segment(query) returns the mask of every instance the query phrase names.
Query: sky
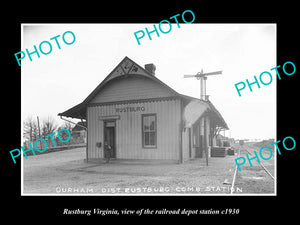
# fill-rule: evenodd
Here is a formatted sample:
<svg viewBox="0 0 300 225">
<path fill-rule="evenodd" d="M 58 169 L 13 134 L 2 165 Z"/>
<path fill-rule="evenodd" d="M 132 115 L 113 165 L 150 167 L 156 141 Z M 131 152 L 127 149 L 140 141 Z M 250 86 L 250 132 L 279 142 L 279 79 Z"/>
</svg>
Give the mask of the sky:
<svg viewBox="0 0 300 225">
<path fill-rule="evenodd" d="M 38 49 L 40 42 L 49 41 L 52 45 L 52 52 L 47 55 L 40 54 L 40 58 L 35 54 L 31 54 L 32 62 L 27 56 L 21 61 L 22 91 L 22 118 L 25 119 L 29 117 L 45 119 L 49 116 L 54 118 L 60 125 L 64 122 L 56 115 L 82 102 L 96 87 L 118 64 L 126 55 L 141 66 L 152 62 L 156 67 L 155 76 L 181 94 L 199 98 L 200 92 L 200 84 L 198 79 L 182 77 L 187 74 L 196 74 L 202 70 L 208 72 L 223 70 L 222 75 L 209 76 L 206 83 L 207 89 L 205 94 L 210 95 L 210 100 L 222 115 L 230 128 L 224 135 L 237 139 L 267 139 L 276 137 L 276 78 L 275 71 L 269 70 L 276 66 L 276 24 L 201 24 L 197 23 L 187 24 L 181 23 L 179 28 L 172 22 L 172 29 L 168 34 L 159 33 L 161 37 L 157 37 L 155 33 L 151 34 L 152 40 L 146 36 L 140 40 L 141 46 L 137 42 L 133 33 L 140 30 L 153 29 L 153 24 L 22 24 L 22 38 L 21 51 L 34 51 L 34 44 Z M 252 86 L 253 92 L 247 87 L 242 91 L 239 97 L 234 85 L 239 82 L 254 81 L 254 76 L 258 77 L 264 71 L 269 71 L 273 76 L 273 82 L 269 85 Z M 66 45 L 62 39 L 62 35 L 67 31 L 72 31 L 76 38 L 74 44 Z M 57 35 L 61 50 L 57 46 L 54 40 L 49 40 Z M 71 42 L 73 37 L 66 34 L 66 41 Z M 47 44 L 42 44 L 45 52 L 49 50 Z M 264 76 L 263 80 L 267 82 L 269 78 Z"/>
</svg>

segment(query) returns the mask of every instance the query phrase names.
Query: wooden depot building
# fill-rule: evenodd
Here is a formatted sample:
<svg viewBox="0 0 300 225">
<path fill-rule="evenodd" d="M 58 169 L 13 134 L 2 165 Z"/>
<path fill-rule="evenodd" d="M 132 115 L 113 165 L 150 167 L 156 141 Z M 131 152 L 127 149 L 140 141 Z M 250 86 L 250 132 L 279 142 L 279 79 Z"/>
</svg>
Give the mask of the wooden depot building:
<svg viewBox="0 0 300 225">
<path fill-rule="evenodd" d="M 106 140 L 113 150 L 112 158 L 121 159 L 148 160 L 170 160 L 181 163 L 187 160 L 200 157 L 204 157 L 207 151 L 209 156 L 211 147 L 216 145 L 216 136 L 221 129 L 228 129 L 227 125 L 221 115 L 209 100 L 202 100 L 180 94 L 158 79 L 155 75 L 155 65 L 151 64 L 146 64 L 144 68 L 139 65 L 126 56 L 112 71 L 87 97 L 84 101 L 64 112 L 57 114 L 62 117 L 78 118 L 87 123 L 87 138 L 86 161 L 100 160 L 104 158 L 104 152 L 103 147 Z"/>
</svg>

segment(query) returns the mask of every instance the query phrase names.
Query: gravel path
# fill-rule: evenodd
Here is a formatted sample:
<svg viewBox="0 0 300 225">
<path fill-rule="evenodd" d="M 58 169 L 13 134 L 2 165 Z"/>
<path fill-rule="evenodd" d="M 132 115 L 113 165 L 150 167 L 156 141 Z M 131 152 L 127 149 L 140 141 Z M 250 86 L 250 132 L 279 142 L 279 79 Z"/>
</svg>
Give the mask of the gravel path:
<svg viewBox="0 0 300 225">
<path fill-rule="evenodd" d="M 85 148 L 75 148 L 77 149 L 68 150 L 41 155 L 31 156 L 23 160 L 24 172 L 23 194 L 72 195 L 83 195 L 87 194 L 100 195 L 114 194 L 125 195 L 146 195 L 151 194 L 162 195 L 184 195 L 188 194 L 197 195 L 225 195 L 229 194 L 235 166 L 234 160 L 236 156 L 227 156 L 224 158 L 209 158 L 209 167 L 206 166 L 205 158 L 188 161 L 183 164 L 155 162 L 143 162 L 127 160 L 116 160 L 108 164 L 100 162 L 96 163 L 86 163 L 82 160 L 85 158 Z M 237 194 L 247 194 L 245 191 L 247 187 L 236 184 Z"/>
</svg>

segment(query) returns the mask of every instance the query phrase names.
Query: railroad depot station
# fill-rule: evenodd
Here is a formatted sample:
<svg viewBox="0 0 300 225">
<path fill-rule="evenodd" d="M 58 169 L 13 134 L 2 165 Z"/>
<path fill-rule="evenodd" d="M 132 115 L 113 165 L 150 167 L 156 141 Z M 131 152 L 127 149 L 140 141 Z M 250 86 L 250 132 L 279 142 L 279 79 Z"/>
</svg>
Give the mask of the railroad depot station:
<svg viewBox="0 0 300 225">
<path fill-rule="evenodd" d="M 190 159 L 206 157 L 211 157 L 211 148 L 217 145 L 217 135 L 221 129 L 228 129 L 226 122 L 218 111 L 206 96 L 200 99 L 180 94 L 158 79 L 155 73 L 156 66 L 152 64 L 146 64 L 145 69 L 126 56 L 87 97 L 83 102 L 63 112 L 58 114 L 59 116 L 80 119 L 86 121 L 87 129 L 87 138 L 86 161 L 94 161 L 104 158 L 104 142 L 107 142 L 112 148 L 112 158 L 119 159 L 146 160 L 167 160 L 182 163 Z"/>
</svg>

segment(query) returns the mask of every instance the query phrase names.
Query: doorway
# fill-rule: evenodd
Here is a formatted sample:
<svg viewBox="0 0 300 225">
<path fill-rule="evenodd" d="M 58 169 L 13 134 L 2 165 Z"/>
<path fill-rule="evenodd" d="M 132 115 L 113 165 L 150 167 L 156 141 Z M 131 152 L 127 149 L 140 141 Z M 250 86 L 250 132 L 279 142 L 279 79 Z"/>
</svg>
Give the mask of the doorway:
<svg viewBox="0 0 300 225">
<path fill-rule="evenodd" d="M 202 153 L 203 147 L 202 145 L 203 141 L 203 135 L 200 135 L 200 122 L 193 124 L 193 146 L 195 150 L 195 158 L 202 158 L 203 156 L 203 151 Z"/>
<path fill-rule="evenodd" d="M 115 130 L 116 124 L 115 120 L 111 121 L 104 121 L 104 141 L 103 143 L 107 142 L 111 147 L 111 158 L 116 158 L 116 137 Z"/>
</svg>

